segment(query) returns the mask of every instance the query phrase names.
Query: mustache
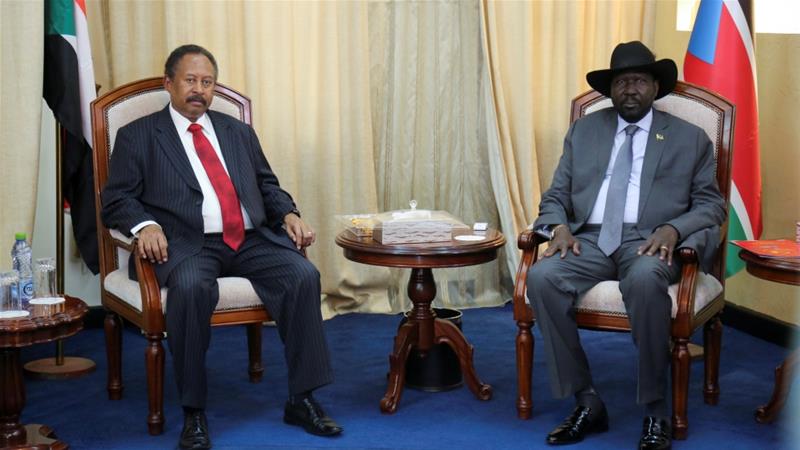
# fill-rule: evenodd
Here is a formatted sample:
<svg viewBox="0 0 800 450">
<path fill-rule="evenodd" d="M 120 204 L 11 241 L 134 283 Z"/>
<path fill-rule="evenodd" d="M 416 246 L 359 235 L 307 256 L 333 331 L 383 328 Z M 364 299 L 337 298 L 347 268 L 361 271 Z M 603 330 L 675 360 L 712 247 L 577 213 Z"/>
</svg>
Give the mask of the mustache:
<svg viewBox="0 0 800 450">
<path fill-rule="evenodd" d="M 189 96 L 186 100 L 188 102 L 199 102 L 203 104 L 204 105 L 206 105 L 206 101 L 202 96 L 198 95 L 191 95 L 193 96 Z"/>
</svg>

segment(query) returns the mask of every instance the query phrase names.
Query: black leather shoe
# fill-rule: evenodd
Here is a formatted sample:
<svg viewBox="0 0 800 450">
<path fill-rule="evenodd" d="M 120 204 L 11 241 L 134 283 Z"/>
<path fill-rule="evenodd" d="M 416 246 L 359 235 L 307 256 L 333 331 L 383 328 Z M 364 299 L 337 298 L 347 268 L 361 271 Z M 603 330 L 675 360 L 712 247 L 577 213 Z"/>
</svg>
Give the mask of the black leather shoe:
<svg viewBox="0 0 800 450">
<path fill-rule="evenodd" d="M 551 445 L 561 445 L 577 443 L 582 441 L 587 434 L 604 432 L 608 430 L 608 416 L 604 407 L 598 412 L 593 413 L 591 408 L 579 405 L 575 407 L 571 415 L 561 424 L 548 434 L 546 442 Z"/>
<path fill-rule="evenodd" d="M 328 437 L 341 434 L 343 430 L 335 421 L 325 414 L 323 410 L 313 397 L 308 396 L 294 403 L 287 401 L 284 414 L 284 422 L 291 425 L 301 426 L 307 432 L 315 435 Z"/>
<path fill-rule="evenodd" d="M 179 449 L 211 449 L 211 443 L 209 438 L 207 420 L 203 411 L 196 411 L 198 412 L 186 413 L 184 417 L 184 424 L 179 443 Z"/>
<path fill-rule="evenodd" d="M 666 420 L 657 418 L 653 416 L 648 416 L 644 418 L 642 436 L 639 442 L 639 450 L 671 450 L 671 426 Z"/>
</svg>

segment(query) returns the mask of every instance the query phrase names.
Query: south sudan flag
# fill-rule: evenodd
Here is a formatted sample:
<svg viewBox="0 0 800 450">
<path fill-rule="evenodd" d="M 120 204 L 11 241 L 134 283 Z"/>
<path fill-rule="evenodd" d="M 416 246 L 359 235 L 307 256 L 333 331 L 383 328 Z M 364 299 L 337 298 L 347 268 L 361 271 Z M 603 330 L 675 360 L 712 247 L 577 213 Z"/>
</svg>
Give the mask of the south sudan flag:
<svg viewBox="0 0 800 450">
<path fill-rule="evenodd" d="M 684 80 L 709 88 L 719 93 L 735 104 L 736 112 L 733 146 L 732 176 L 728 236 L 728 240 L 758 240 L 762 231 L 760 149 L 759 145 L 756 70 L 754 47 L 749 24 L 739 0 L 702 0 L 699 7 L 684 62 Z M 744 267 L 744 263 L 738 257 L 738 249 L 729 243 L 725 276 L 732 276 Z"/>
</svg>

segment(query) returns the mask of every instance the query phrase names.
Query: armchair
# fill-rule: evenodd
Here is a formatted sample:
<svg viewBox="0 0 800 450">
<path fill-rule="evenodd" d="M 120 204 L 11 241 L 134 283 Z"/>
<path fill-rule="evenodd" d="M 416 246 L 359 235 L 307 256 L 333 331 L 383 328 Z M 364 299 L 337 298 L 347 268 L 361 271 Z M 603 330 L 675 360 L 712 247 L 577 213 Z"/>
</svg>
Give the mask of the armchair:
<svg viewBox="0 0 800 450">
<path fill-rule="evenodd" d="M 140 80 L 117 88 L 92 101 L 92 122 L 94 145 L 94 190 L 97 209 L 97 227 L 100 252 L 101 302 L 107 312 L 104 324 L 108 365 L 107 389 L 111 400 L 120 400 L 123 391 L 121 357 L 122 318 L 140 329 L 146 340 L 145 359 L 149 408 L 147 419 L 149 434 L 162 434 L 164 425 L 163 402 L 164 364 L 165 355 L 162 342 L 164 338 L 167 289 L 159 287 L 152 264 L 146 260 L 135 257 L 135 268 L 139 282 L 133 281 L 128 278 L 128 256 L 136 247 L 135 239 L 128 238 L 119 231 L 107 229 L 100 218 L 101 204 L 100 194 L 108 178 L 108 166 L 118 129 L 132 121 L 161 109 L 169 102 L 169 93 L 164 90 L 162 76 Z M 252 383 L 260 381 L 264 371 L 261 361 L 261 331 L 263 322 L 270 320 L 269 316 L 248 280 L 236 277 L 218 278 L 220 298 L 211 320 L 212 325 L 246 325 L 249 356 L 249 378 Z M 248 97 L 217 83 L 211 109 L 228 114 L 249 124 L 251 120 L 251 105 Z"/>
<path fill-rule="evenodd" d="M 704 329 L 704 362 L 705 368 L 704 399 L 707 404 L 716 404 L 719 396 L 718 375 L 721 339 L 721 323 L 719 318 L 725 302 L 724 292 L 726 247 L 725 242 L 728 224 L 727 219 L 722 227 L 720 247 L 711 272 L 706 274 L 699 270 L 696 251 L 686 248 L 677 249 L 675 257 L 683 263 L 679 282 L 669 287 L 669 293 L 673 303 L 671 332 L 673 344 L 672 357 L 672 428 L 675 439 L 685 439 L 688 431 L 687 402 L 690 368 L 689 339 L 693 332 L 702 325 Z M 727 203 L 730 198 L 730 182 L 735 108 L 733 104 L 716 94 L 698 86 L 679 81 L 674 92 L 655 102 L 654 107 L 693 123 L 705 130 L 714 145 L 717 181 L 720 190 Z M 530 418 L 532 409 L 531 384 L 534 339 L 531 328 L 536 319 L 526 296 L 526 279 L 528 271 L 538 258 L 538 246 L 546 241 L 529 229 L 522 232 L 518 239 L 518 246 L 523 252 L 516 276 L 513 298 L 514 319 L 517 323 L 516 351 L 518 384 L 517 408 L 519 418 Z M 630 326 L 617 281 L 605 281 L 598 284 L 580 297 L 574 307 L 576 322 L 580 328 L 613 331 L 630 331 Z M 592 89 L 572 100 L 571 123 L 589 113 L 611 106 L 611 100 Z"/>
</svg>

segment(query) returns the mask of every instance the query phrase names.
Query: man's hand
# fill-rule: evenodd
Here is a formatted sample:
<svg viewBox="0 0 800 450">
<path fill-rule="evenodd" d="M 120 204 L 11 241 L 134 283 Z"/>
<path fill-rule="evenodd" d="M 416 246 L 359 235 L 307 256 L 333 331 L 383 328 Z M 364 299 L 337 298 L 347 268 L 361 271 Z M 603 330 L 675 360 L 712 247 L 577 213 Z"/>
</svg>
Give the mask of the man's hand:
<svg viewBox="0 0 800 450">
<path fill-rule="evenodd" d="M 572 234 L 568 226 L 562 224 L 555 227 L 553 233 L 553 237 L 550 242 L 548 247 L 543 254 L 544 257 L 549 257 L 559 252 L 562 259 L 566 257 L 568 250 L 572 250 L 575 255 L 580 255 L 580 243 Z"/>
<path fill-rule="evenodd" d="M 144 227 L 137 233 L 138 243 L 137 249 L 140 257 L 144 259 L 148 259 L 151 263 L 162 263 L 166 262 L 168 258 L 168 254 L 167 250 L 168 246 L 167 240 L 160 226 L 153 224 Z"/>
<path fill-rule="evenodd" d="M 304 223 L 302 219 L 293 213 L 289 213 L 284 218 L 284 223 L 287 233 L 295 244 L 298 250 L 300 250 L 311 245 L 315 240 L 315 233 L 311 227 Z"/>
<path fill-rule="evenodd" d="M 666 260 L 668 265 L 672 264 L 673 255 L 678 239 L 678 231 L 672 226 L 667 224 L 660 227 L 648 238 L 644 244 L 639 247 L 637 252 L 639 256 L 644 254 L 652 256 L 658 253 L 660 261 Z"/>
</svg>

